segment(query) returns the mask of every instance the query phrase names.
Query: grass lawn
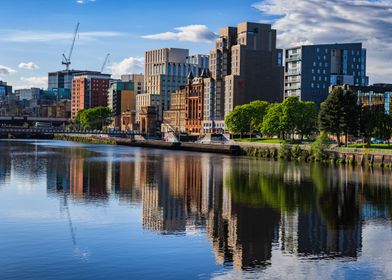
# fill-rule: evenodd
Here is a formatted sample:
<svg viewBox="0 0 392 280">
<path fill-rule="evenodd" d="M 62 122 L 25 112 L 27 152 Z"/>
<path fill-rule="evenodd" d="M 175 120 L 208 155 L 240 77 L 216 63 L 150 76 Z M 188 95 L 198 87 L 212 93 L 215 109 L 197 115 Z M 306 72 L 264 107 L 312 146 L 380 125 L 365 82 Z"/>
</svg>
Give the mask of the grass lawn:
<svg viewBox="0 0 392 280">
<path fill-rule="evenodd" d="M 249 142 L 262 143 L 275 144 L 279 144 L 283 141 L 282 139 L 278 139 L 272 138 L 274 139 L 257 138 L 235 138 L 234 140 L 238 142 Z"/>
<path fill-rule="evenodd" d="M 391 145 L 385 144 L 371 144 L 370 147 L 366 147 L 366 145 L 364 144 L 350 144 L 349 147 L 352 148 L 360 148 L 377 149 L 392 149 L 392 143 Z"/>
</svg>

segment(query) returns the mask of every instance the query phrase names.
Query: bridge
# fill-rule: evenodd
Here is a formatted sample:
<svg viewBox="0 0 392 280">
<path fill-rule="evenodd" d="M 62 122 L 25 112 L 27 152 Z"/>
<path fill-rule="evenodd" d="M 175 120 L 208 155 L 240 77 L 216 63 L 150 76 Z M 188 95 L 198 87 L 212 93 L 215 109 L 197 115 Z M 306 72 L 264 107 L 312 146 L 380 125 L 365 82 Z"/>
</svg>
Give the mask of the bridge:
<svg viewBox="0 0 392 280">
<path fill-rule="evenodd" d="M 55 126 L 60 126 L 69 123 L 69 119 L 65 118 L 47 118 L 39 117 L 19 116 L 0 116 L 0 124 L 21 126 L 26 123 L 30 124 L 28 125 L 33 125 L 38 122 L 51 124 Z"/>
<path fill-rule="evenodd" d="M 51 134 L 49 135 L 58 134 L 78 134 L 101 135 L 106 135 L 120 137 L 125 137 L 139 135 L 144 135 L 138 131 L 119 131 L 115 130 L 111 131 L 91 130 L 70 130 L 51 128 L 14 128 L 0 127 L 0 134 L 5 135 L 44 135 Z"/>
</svg>

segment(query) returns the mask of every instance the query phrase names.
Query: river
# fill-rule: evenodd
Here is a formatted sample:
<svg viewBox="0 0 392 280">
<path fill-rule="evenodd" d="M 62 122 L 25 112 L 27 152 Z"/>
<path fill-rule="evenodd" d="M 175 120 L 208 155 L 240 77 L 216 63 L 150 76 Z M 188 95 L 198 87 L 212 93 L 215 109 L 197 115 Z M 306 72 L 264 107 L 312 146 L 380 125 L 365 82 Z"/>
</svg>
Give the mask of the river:
<svg viewBox="0 0 392 280">
<path fill-rule="evenodd" d="M 0 279 L 262 279 L 379 279 L 392 278 L 392 171 L 278 161 L 273 161 L 221 155 L 171 151 L 104 145 L 92 145 L 58 141 L 0 141 Z"/>
</svg>

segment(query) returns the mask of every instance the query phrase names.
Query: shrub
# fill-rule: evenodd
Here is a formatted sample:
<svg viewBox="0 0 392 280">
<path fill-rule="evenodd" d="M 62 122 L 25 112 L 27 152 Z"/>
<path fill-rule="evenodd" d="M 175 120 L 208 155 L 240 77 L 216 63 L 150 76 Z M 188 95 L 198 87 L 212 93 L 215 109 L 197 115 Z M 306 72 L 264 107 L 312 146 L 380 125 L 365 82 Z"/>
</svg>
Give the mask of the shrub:
<svg viewBox="0 0 392 280">
<path fill-rule="evenodd" d="M 291 157 L 291 151 L 290 146 L 286 143 L 282 143 L 279 148 L 278 153 L 278 157 L 284 159 L 290 159 Z"/>
<path fill-rule="evenodd" d="M 291 153 L 292 158 L 297 159 L 301 159 L 303 150 L 302 149 L 299 145 L 296 145 L 292 148 Z"/>
<path fill-rule="evenodd" d="M 329 146 L 328 144 L 328 140 L 329 140 L 326 134 L 327 133 L 322 132 L 316 139 L 316 141 L 311 144 L 311 154 L 315 161 L 323 161 L 328 159 L 328 155 L 327 150 Z"/>
</svg>

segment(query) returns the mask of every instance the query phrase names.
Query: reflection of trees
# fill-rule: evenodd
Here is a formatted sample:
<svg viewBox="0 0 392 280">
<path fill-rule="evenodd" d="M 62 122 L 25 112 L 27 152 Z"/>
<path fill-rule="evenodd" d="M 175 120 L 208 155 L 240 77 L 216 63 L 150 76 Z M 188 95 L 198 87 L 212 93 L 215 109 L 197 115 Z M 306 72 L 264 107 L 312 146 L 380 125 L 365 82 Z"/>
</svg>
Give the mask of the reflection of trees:
<svg viewBox="0 0 392 280">
<path fill-rule="evenodd" d="M 357 188 L 353 185 L 339 183 L 339 178 L 333 178 L 331 173 L 322 170 L 320 166 L 311 166 L 308 176 L 313 180 L 302 180 L 298 182 L 288 180 L 284 170 L 280 173 L 264 173 L 256 166 L 240 167 L 234 165 L 226 175 L 226 185 L 230 190 L 233 200 L 237 203 L 242 203 L 257 208 L 273 208 L 280 211 L 283 219 L 282 224 L 292 227 L 282 229 L 285 233 L 284 248 L 292 248 L 296 247 L 295 251 L 302 255 L 318 255 L 356 257 L 358 249 L 361 245 L 361 217 L 358 199 Z"/>
<path fill-rule="evenodd" d="M 311 185 L 305 183 L 299 184 L 285 183 L 281 176 L 277 175 L 265 175 L 256 170 L 249 169 L 245 172 L 239 168 L 234 168 L 226 175 L 226 185 L 230 190 L 234 201 L 237 202 L 247 204 L 256 207 L 270 207 L 278 209 L 282 211 L 287 211 L 291 212 L 300 208 L 305 211 L 309 206 L 313 198 L 312 189 Z"/>
</svg>

